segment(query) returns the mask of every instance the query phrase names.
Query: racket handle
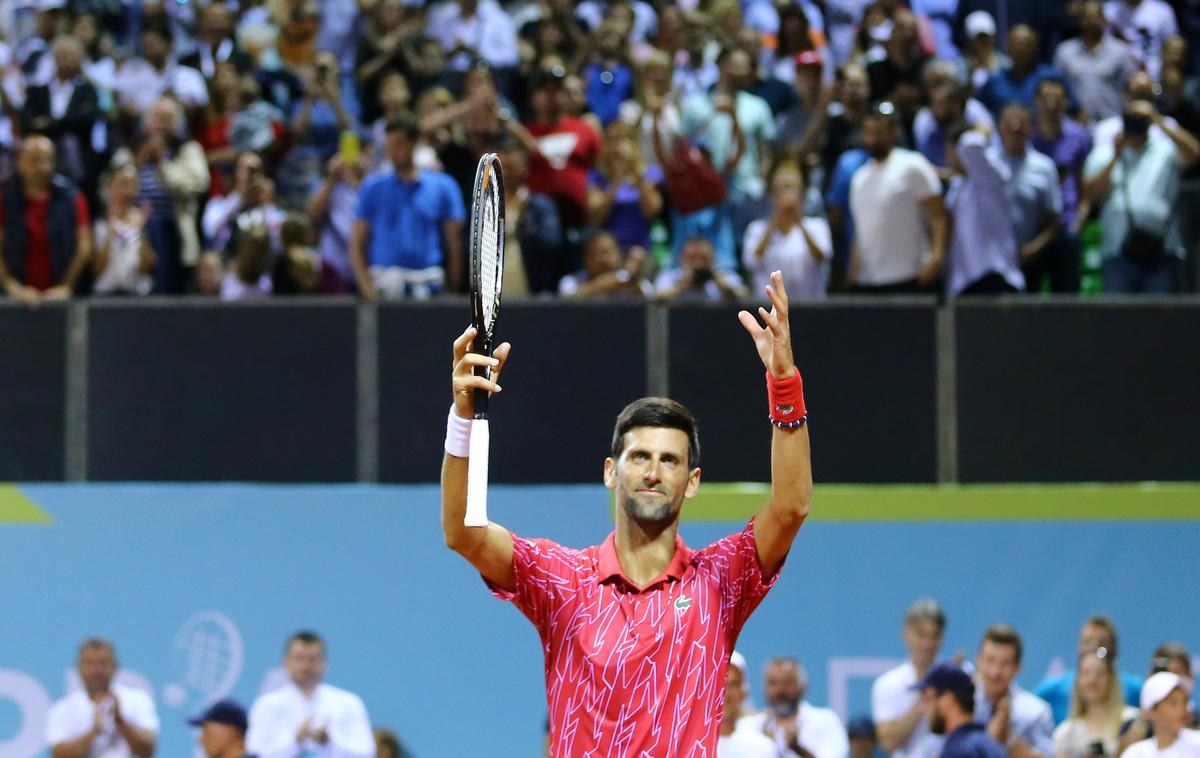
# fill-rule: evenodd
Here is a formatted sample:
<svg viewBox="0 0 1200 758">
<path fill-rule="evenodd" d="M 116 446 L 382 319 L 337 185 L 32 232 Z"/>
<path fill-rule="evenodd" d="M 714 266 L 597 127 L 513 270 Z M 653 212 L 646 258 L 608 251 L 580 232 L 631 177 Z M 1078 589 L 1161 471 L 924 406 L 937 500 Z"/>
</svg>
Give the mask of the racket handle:
<svg viewBox="0 0 1200 758">
<path fill-rule="evenodd" d="M 488 463 L 490 444 L 489 420 L 476 418 L 472 422 L 469 448 L 467 494 L 467 504 L 464 525 L 470 527 L 488 526 L 487 505 Z"/>
</svg>

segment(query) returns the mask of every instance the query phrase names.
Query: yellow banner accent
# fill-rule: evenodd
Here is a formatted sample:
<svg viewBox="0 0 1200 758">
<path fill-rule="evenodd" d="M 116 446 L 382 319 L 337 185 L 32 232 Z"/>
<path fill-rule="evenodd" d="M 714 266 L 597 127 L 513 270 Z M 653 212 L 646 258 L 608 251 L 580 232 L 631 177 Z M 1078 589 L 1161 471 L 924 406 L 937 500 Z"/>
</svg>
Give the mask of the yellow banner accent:
<svg viewBox="0 0 1200 758">
<path fill-rule="evenodd" d="M 0 483 L 0 524 L 48 524 L 53 523 L 53 518 L 34 503 L 20 491 L 16 485 Z"/>
</svg>

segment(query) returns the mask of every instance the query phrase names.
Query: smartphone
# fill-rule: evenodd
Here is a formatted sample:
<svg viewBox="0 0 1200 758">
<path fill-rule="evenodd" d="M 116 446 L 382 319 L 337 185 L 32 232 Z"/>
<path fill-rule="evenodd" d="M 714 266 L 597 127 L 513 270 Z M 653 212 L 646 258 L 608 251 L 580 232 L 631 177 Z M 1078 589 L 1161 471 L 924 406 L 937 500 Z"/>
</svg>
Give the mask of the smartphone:
<svg viewBox="0 0 1200 758">
<path fill-rule="evenodd" d="M 339 149 L 341 160 L 343 165 L 351 165 L 357 163 L 361 150 L 361 143 L 359 134 L 355 131 L 351 130 L 342 131 L 340 138 Z"/>
</svg>

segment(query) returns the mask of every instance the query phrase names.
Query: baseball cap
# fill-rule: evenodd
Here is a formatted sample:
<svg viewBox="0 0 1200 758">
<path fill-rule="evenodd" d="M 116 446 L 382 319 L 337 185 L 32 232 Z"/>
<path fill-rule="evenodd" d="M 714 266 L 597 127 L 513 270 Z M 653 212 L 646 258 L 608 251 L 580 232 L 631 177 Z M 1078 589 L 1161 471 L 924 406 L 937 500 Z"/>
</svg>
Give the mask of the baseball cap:
<svg viewBox="0 0 1200 758">
<path fill-rule="evenodd" d="M 1140 705 L 1142 709 L 1147 710 L 1153 709 L 1175 689 L 1180 688 L 1186 693 L 1191 693 L 1191 686 L 1189 682 L 1175 673 L 1164 671 L 1151 675 L 1142 686 L 1140 697 Z"/>
<path fill-rule="evenodd" d="M 846 728 L 848 738 L 865 738 L 874 739 L 876 735 L 875 730 L 875 726 L 871 718 L 865 715 L 861 715 L 851 719 Z"/>
<path fill-rule="evenodd" d="M 940 694 L 945 692 L 962 693 L 969 693 L 973 695 L 975 687 L 971 677 L 957 665 L 949 662 L 944 662 L 936 665 L 912 688 L 921 690 L 931 689 Z"/>
<path fill-rule="evenodd" d="M 996 24 L 994 19 L 991 14 L 986 11 L 978 10 L 967 15 L 964 21 L 964 26 L 968 37 L 972 38 L 981 34 L 985 34 L 992 37 L 996 37 Z"/>
<path fill-rule="evenodd" d="M 207 722 L 213 722 L 232 726 L 244 732 L 246 731 L 248 722 L 245 709 L 236 701 L 232 699 L 223 699 L 214 703 L 200 715 L 188 720 L 191 725 L 199 726 Z"/>
</svg>

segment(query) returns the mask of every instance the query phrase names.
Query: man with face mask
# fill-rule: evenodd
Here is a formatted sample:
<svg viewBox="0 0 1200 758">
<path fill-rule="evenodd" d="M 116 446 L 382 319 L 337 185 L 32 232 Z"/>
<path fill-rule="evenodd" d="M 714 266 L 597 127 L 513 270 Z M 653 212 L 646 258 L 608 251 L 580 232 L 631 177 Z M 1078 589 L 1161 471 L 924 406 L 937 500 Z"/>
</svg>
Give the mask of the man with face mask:
<svg viewBox="0 0 1200 758">
<path fill-rule="evenodd" d="M 745 717 L 738 723 L 765 734 L 774 740 L 779 758 L 846 758 L 849 754 L 849 742 L 845 728 L 833 710 L 814 706 L 805 700 L 808 684 L 805 668 L 801 662 L 791 657 L 778 657 L 769 661 L 764 668 L 764 694 L 767 708 L 763 712 Z"/>
<path fill-rule="evenodd" d="M 973 713 L 975 709 L 974 686 L 969 676 L 954 664 L 946 662 L 939 664 L 931 670 L 917 686 L 929 715 L 930 730 L 935 734 L 946 736 L 939 758 L 1005 758 L 1006 753 L 1003 747 L 987 733 L 983 725 L 973 720 Z"/>
</svg>

